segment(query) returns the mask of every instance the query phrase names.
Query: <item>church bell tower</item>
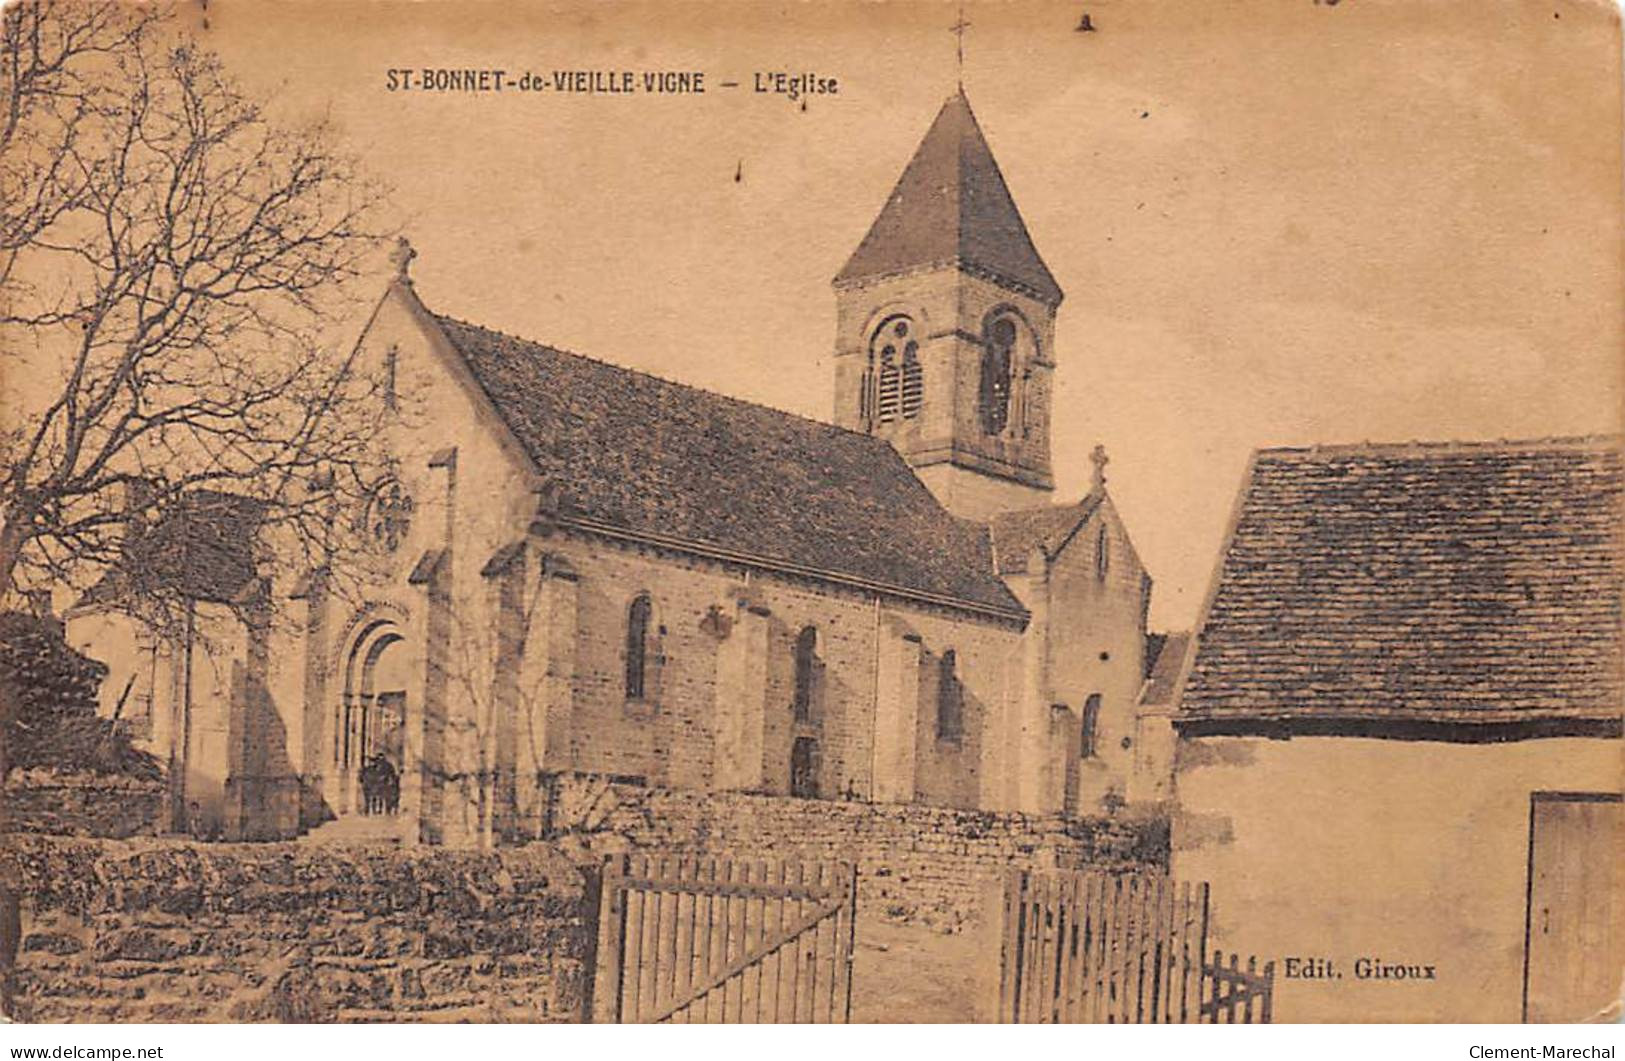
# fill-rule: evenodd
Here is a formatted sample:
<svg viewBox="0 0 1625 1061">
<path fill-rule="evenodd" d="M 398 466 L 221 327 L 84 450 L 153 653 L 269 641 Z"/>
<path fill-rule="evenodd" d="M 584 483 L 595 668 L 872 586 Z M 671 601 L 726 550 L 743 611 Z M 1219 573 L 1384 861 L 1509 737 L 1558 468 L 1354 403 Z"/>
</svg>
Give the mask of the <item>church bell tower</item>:
<svg viewBox="0 0 1625 1061">
<path fill-rule="evenodd" d="M 963 517 L 982 521 L 1001 511 L 1048 504 L 1053 486 L 1050 451 L 1054 318 L 1063 294 L 1033 244 L 962 88 L 945 102 L 867 234 L 834 281 L 837 303 L 835 423 L 889 439 L 946 508 Z"/>
</svg>

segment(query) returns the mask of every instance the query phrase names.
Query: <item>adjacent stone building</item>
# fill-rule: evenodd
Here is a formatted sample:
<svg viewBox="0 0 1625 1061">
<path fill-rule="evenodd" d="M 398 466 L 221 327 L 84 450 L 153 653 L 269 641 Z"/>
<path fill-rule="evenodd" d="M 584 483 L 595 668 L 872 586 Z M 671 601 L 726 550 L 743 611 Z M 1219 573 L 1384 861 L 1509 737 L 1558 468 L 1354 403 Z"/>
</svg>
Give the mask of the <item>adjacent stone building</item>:
<svg viewBox="0 0 1625 1061">
<path fill-rule="evenodd" d="M 1267 450 L 1255 454 L 1204 615 L 1187 650 L 1168 640 L 1181 663 L 1173 691 L 1147 690 L 1146 724 L 1169 719 L 1176 731 L 1172 871 L 1214 884 L 1214 945 L 1277 959 L 1275 1014 L 1286 1021 L 1484 1021 L 1594 1019 L 1617 1000 L 1625 949 L 1619 855 L 1625 832 L 1622 804 L 1621 508 L 1625 487 L 1618 437 L 1496 443 L 1367 445 Z"/>
<path fill-rule="evenodd" d="M 175 796 L 203 826 L 233 837 L 285 836 L 368 811 L 364 770 L 385 763 L 400 793 L 390 828 L 409 840 L 476 846 L 537 835 L 551 777 L 581 773 L 652 786 L 1049 813 L 1090 813 L 1127 797 L 1151 583 L 1106 490 L 1102 451 L 1086 497 L 1055 498 L 1050 453 L 1054 318 L 1063 294 L 1035 248 L 963 92 L 945 103 L 871 229 L 836 280 L 835 425 L 756 406 L 470 324 L 429 308 L 409 277 L 410 247 L 358 340 L 361 359 L 387 382 L 391 465 L 356 518 L 392 561 L 356 600 L 320 570 L 279 585 L 253 557 L 253 533 L 208 532 L 234 546 L 235 584 L 193 592 L 199 614 L 223 626 L 204 644 L 188 629 L 156 639 L 131 633 L 115 592 L 95 595 L 75 611 L 69 635 L 113 665 L 112 689 L 136 674 L 153 745 L 185 778 Z"/>
</svg>

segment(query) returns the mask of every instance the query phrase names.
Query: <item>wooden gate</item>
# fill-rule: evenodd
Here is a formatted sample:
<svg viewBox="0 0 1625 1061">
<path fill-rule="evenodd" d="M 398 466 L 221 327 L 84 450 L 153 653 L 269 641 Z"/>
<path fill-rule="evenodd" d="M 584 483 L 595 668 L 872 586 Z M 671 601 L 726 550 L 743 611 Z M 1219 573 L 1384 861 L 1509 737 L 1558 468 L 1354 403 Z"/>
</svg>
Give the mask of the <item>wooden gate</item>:
<svg viewBox="0 0 1625 1061">
<path fill-rule="evenodd" d="M 1217 951 L 1207 962 L 1208 883 L 1173 882 L 1161 875 L 1116 875 L 1098 872 L 1012 873 L 1005 879 L 997 1020 L 1006 1022 L 1061 1023 L 1268 1023 L 1275 965 L 1267 961 L 1261 973 L 1254 958 L 1242 969 L 1235 954 L 1226 966 Z"/>
<path fill-rule="evenodd" d="M 604 874 L 593 1012 L 595 1022 L 737 1023 L 849 1022 L 856 900 L 856 870 L 843 864 L 752 861 L 693 856 L 635 854 L 610 859 Z"/>
<path fill-rule="evenodd" d="M 1246 970 L 1240 969 L 1238 955 L 1230 953 L 1228 968 L 1220 951 L 1214 951 L 1210 964 L 1204 966 L 1203 976 L 1206 987 L 1200 1007 L 1201 1021 L 1207 1023 L 1271 1023 L 1274 963 L 1270 961 L 1259 971 L 1256 957 L 1249 956 Z"/>
</svg>

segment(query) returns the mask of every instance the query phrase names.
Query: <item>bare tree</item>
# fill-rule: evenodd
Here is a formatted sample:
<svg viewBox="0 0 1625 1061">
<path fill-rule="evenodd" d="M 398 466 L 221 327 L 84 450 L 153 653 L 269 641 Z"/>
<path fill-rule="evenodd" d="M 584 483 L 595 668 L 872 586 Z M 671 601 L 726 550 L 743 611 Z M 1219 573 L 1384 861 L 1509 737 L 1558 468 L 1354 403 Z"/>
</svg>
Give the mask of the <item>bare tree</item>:
<svg viewBox="0 0 1625 1061">
<path fill-rule="evenodd" d="M 572 774 L 568 785 L 555 787 L 546 763 L 545 720 L 550 697 L 548 665 L 524 666 L 525 656 L 546 651 L 549 636 L 542 567 L 550 561 L 533 550 L 517 575 L 498 575 L 505 583 L 492 599 L 493 611 L 480 616 L 475 609 L 450 609 L 440 664 L 448 694 L 439 721 L 439 745 L 431 758 L 404 765 L 425 771 L 424 781 L 454 794 L 440 804 L 462 810 L 461 831 L 483 849 L 517 841 L 545 838 L 579 854 L 615 848 L 636 825 L 653 826 L 652 813 L 644 801 L 626 801 L 607 775 Z"/>
<path fill-rule="evenodd" d="M 507 838 L 503 834 L 535 823 L 519 823 L 516 799 L 521 763 L 540 764 L 544 758 L 543 734 L 535 727 L 546 705 L 545 674 L 527 673 L 521 664 L 527 630 L 531 631 L 543 606 L 542 579 L 533 575 L 504 587 L 494 613 L 476 618 L 457 608 L 449 611 L 442 666 L 448 693 L 440 747 L 434 761 L 426 763 L 430 783 L 463 789 L 457 803 L 473 812 L 463 824 L 486 850 Z M 540 776 L 525 779 L 539 787 Z"/>
<path fill-rule="evenodd" d="M 261 532 L 284 562 L 311 568 L 329 563 L 355 521 L 335 517 L 358 507 L 376 472 L 371 447 L 385 403 L 372 400 L 379 382 L 358 370 L 354 348 L 324 346 L 322 329 L 378 239 L 371 226 L 381 194 L 333 144 L 328 128 L 280 128 L 233 83 L 215 56 L 196 45 L 160 10 L 125 3 L 26 0 L 5 10 L 0 49 L 0 369 L 8 405 L 0 429 L 0 599 L 28 585 L 80 585 L 120 557 L 135 529 L 205 489 L 240 494 L 259 502 Z"/>
</svg>

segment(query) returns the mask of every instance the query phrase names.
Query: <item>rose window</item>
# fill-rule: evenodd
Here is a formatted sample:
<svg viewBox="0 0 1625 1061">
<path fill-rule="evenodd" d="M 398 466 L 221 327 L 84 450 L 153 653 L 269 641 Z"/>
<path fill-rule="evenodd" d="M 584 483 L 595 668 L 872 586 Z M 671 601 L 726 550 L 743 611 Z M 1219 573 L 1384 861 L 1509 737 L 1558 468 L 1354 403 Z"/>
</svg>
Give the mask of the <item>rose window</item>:
<svg viewBox="0 0 1625 1061">
<path fill-rule="evenodd" d="M 395 551 L 409 532 L 414 503 L 410 495 L 398 479 L 388 478 L 374 487 L 368 499 L 364 520 L 364 532 L 388 551 Z"/>
</svg>

